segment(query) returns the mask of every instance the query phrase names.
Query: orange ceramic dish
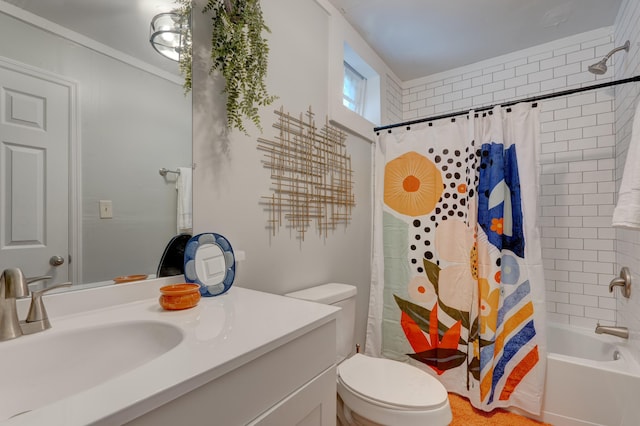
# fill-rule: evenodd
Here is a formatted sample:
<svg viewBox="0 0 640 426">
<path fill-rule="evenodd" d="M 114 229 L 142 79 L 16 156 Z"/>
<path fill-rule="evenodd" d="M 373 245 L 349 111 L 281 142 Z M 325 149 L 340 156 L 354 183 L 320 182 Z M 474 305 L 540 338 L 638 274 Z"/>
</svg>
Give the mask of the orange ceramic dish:
<svg viewBox="0 0 640 426">
<path fill-rule="evenodd" d="M 159 299 L 160 305 L 167 310 L 178 310 L 191 308 L 197 305 L 201 297 L 198 284 L 181 283 L 179 284 L 168 285 L 160 288 L 161 295 Z"/>
</svg>

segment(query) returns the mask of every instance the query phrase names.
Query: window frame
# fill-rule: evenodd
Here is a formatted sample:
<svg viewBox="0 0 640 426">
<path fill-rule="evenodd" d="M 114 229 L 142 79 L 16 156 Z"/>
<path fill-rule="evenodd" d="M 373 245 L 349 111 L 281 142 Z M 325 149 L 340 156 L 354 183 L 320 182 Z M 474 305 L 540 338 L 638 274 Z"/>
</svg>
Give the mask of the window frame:
<svg viewBox="0 0 640 426">
<path fill-rule="evenodd" d="M 343 105 L 346 107 L 362 116 L 364 115 L 364 110 L 367 88 L 367 78 L 365 77 L 352 66 L 351 66 L 347 60 L 343 61 L 344 68 L 343 91 Z M 345 89 L 349 80 L 355 87 L 355 99 L 350 98 Z M 349 106 L 353 104 L 353 108 Z"/>
</svg>

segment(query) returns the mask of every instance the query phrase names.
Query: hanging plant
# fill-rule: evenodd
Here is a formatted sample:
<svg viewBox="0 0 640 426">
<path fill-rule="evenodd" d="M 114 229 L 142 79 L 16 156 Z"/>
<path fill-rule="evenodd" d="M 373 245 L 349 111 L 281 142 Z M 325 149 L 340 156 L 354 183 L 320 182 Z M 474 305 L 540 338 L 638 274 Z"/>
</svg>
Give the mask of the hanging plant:
<svg viewBox="0 0 640 426">
<path fill-rule="evenodd" d="M 181 28 L 183 28 L 183 39 L 179 57 L 179 68 L 180 72 L 184 77 L 184 82 L 183 86 L 186 94 L 191 91 L 192 85 L 192 39 L 191 22 L 192 0 L 176 0 L 179 6 L 176 12 L 180 15 Z"/>
<path fill-rule="evenodd" d="M 262 35 L 263 31 L 270 32 L 264 21 L 259 0 L 209 0 L 202 13 L 211 13 L 213 22 L 210 54 L 212 62 L 210 72 L 219 71 L 227 81 L 223 91 L 226 95 L 227 127 L 236 128 L 248 134 L 243 122 L 243 118 L 249 118 L 262 132 L 258 107 L 270 105 L 277 97 L 268 94 L 265 82 L 267 70 L 269 48 L 266 40 Z M 191 90 L 191 57 L 188 62 L 181 60 L 180 66 L 185 79 L 185 90 Z M 185 12 L 190 12 L 191 0 L 178 0 Z"/>
</svg>

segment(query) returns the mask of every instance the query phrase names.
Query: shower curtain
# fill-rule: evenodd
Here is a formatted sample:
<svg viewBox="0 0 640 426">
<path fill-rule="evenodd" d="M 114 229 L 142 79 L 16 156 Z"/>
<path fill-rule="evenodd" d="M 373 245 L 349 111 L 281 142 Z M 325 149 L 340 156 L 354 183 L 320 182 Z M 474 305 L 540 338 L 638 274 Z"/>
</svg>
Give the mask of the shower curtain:
<svg viewBox="0 0 640 426">
<path fill-rule="evenodd" d="M 508 111 L 498 107 L 485 114 L 438 121 L 384 134 L 379 137 L 375 152 L 374 252 L 366 353 L 409 362 L 435 375 L 448 390 L 467 397 L 475 407 L 487 411 L 499 407 L 514 406 L 535 414 L 540 413 L 546 362 L 546 348 L 544 322 L 544 282 L 540 243 L 536 222 L 537 214 L 539 112 L 529 104 L 517 104 Z"/>
</svg>

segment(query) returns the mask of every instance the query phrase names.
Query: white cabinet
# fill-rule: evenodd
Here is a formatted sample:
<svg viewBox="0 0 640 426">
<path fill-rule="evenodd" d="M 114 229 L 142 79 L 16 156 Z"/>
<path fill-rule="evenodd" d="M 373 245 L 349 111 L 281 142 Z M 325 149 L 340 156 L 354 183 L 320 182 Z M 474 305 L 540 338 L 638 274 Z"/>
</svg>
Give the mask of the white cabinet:
<svg viewBox="0 0 640 426">
<path fill-rule="evenodd" d="M 336 347 L 335 319 L 308 331 L 292 340 L 165 404 L 127 423 L 133 426 L 171 426 L 209 425 L 232 426 L 236 425 L 285 426 L 293 425 L 312 426 L 334 426 L 336 421 Z"/>
<path fill-rule="evenodd" d="M 327 426 L 336 424 L 336 367 L 331 367 L 282 401 L 250 424 L 252 426 L 282 426 L 286 425 L 307 426 Z"/>
</svg>

